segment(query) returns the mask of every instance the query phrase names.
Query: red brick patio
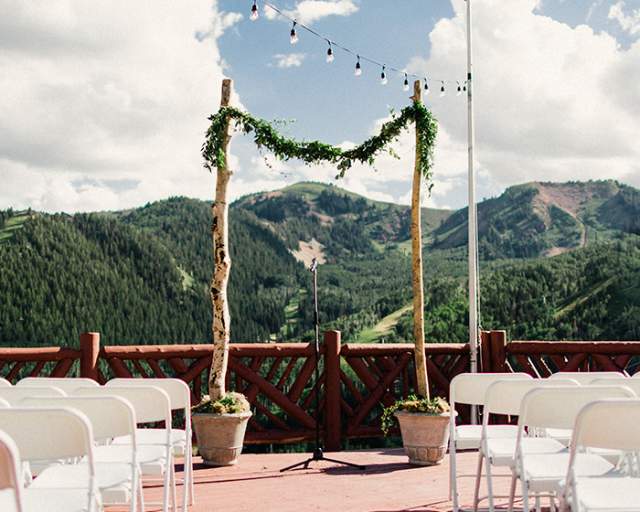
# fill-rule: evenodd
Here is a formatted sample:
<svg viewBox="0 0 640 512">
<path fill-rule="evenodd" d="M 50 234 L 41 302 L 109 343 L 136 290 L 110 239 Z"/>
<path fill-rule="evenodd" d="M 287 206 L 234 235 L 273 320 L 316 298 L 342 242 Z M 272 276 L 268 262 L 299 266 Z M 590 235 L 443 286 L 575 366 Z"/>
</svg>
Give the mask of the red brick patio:
<svg viewBox="0 0 640 512">
<path fill-rule="evenodd" d="M 305 459 L 308 454 L 243 454 L 238 467 L 208 468 L 199 463 L 195 466 L 196 505 L 189 509 L 194 512 L 222 511 L 227 512 L 304 512 L 308 511 L 321 512 L 442 512 L 452 510 L 448 496 L 448 457 L 439 467 L 410 467 L 401 449 L 388 450 L 347 451 L 333 454 L 336 458 L 368 466 L 364 472 L 328 463 L 313 463 L 312 469 L 280 473 L 278 469 Z M 460 480 L 463 507 L 471 508 L 474 478 L 465 478 Z M 461 472 L 474 473 L 477 461 L 476 452 L 460 454 L 459 465 Z M 159 487 L 145 486 L 145 498 L 159 501 L 161 492 Z M 497 493 L 506 494 L 508 487 L 508 478 L 496 479 Z M 497 504 L 506 506 L 506 499 L 498 499 Z M 125 510 L 120 508 L 108 508 L 109 512 Z M 157 507 L 149 510 L 161 510 Z"/>
</svg>

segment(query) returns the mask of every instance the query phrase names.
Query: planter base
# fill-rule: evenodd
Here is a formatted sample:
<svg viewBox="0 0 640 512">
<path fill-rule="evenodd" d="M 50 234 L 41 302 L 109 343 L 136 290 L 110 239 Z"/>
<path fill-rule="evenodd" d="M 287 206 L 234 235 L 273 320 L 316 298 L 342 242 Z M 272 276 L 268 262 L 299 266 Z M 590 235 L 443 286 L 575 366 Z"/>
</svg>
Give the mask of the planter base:
<svg viewBox="0 0 640 512">
<path fill-rule="evenodd" d="M 192 420 L 197 440 L 198 450 L 203 459 L 203 463 L 208 466 L 227 466 L 236 464 L 242 451 L 247 422 L 251 416 L 251 412 L 235 414 L 193 414 Z"/>
<path fill-rule="evenodd" d="M 411 464 L 420 465 L 436 465 L 441 463 L 446 453 L 449 439 L 449 413 L 438 415 L 431 415 L 399 411 L 395 413 L 400 425 L 404 448 Z"/>
</svg>

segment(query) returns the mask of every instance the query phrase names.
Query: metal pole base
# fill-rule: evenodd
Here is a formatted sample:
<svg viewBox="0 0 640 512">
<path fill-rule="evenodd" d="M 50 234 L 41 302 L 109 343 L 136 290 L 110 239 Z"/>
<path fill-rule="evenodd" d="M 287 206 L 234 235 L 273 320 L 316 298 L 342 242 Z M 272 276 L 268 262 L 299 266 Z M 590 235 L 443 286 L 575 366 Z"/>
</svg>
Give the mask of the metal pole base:
<svg viewBox="0 0 640 512">
<path fill-rule="evenodd" d="M 295 464 L 288 466 L 284 468 L 280 469 L 280 472 L 284 472 L 295 469 L 301 467 L 304 469 L 308 469 L 310 463 L 316 461 L 325 461 L 343 465 L 357 469 L 361 470 L 365 470 L 366 466 L 356 464 L 348 462 L 330 458 L 325 457 L 321 448 L 316 448 L 313 453 L 311 457 L 305 460 Z"/>
</svg>

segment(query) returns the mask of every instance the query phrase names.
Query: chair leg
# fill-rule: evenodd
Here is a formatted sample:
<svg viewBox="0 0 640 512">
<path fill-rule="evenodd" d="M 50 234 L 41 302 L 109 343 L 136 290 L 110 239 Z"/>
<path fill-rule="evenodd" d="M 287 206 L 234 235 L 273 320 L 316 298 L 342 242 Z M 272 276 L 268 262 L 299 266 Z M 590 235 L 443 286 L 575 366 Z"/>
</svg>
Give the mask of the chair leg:
<svg viewBox="0 0 640 512">
<path fill-rule="evenodd" d="M 517 475 L 515 471 L 515 469 L 512 473 L 511 483 L 510 488 L 509 501 L 508 512 L 513 512 L 514 503 L 515 499 L 515 493 L 517 482 Z"/>
<path fill-rule="evenodd" d="M 486 480 L 487 484 L 488 498 L 489 512 L 494 512 L 495 509 L 494 506 L 493 485 L 491 469 L 491 462 L 489 458 L 487 458 L 486 465 Z"/>
<path fill-rule="evenodd" d="M 474 494 L 474 512 L 478 512 L 479 500 L 479 492 L 482 473 L 483 459 L 484 458 L 483 454 L 480 450 L 478 453 L 478 463 L 477 468 L 475 485 Z"/>
<path fill-rule="evenodd" d="M 169 512 L 169 504 L 170 482 L 170 474 L 172 461 L 169 458 L 169 463 L 165 469 L 163 480 L 163 512 Z"/>
<path fill-rule="evenodd" d="M 536 512 L 540 512 L 542 511 L 541 506 L 541 501 L 540 496 L 541 495 L 537 494 L 535 496 L 535 506 Z"/>
<path fill-rule="evenodd" d="M 171 494 L 171 498 L 172 502 L 171 507 L 172 512 L 177 512 L 177 496 L 176 481 L 175 466 L 172 461 L 170 469 L 170 476 Z"/>
<path fill-rule="evenodd" d="M 188 444 L 189 464 L 189 503 L 192 507 L 195 503 L 195 490 L 194 483 L 193 460 L 193 449 L 190 443 Z"/>
<path fill-rule="evenodd" d="M 144 492 L 143 488 L 142 475 L 139 471 L 137 480 L 138 484 L 138 488 L 139 508 L 140 512 L 145 512 Z"/>
<path fill-rule="evenodd" d="M 529 512 L 529 503 L 528 486 L 526 481 L 523 477 L 521 480 L 522 484 L 522 492 L 523 508 L 523 512 Z"/>
<path fill-rule="evenodd" d="M 457 475 L 456 464 L 456 454 L 455 450 L 454 441 L 450 441 L 449 455 L 450 461 L 449 484 L 449 498 L 452 502 L 453 508 L 453 512 L 458 512 L 459 508 L 457 490 L 457 484 L 456 479 Z"/>
<path fill-rule="evenodd" d="M 549 500 L 550 500 L 550 504 L 549 508 L 550 512 L 556 512 L 555 498 L 554 495 L 550 495 Z"/>
</svg>

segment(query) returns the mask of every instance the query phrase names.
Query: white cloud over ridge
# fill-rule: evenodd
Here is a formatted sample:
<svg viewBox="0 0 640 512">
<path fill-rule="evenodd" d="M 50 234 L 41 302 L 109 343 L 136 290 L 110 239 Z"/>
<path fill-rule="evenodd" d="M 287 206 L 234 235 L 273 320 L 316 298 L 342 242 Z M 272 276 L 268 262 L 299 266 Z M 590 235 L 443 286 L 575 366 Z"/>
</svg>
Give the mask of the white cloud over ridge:
<svg viewBox="0 0 640 512">
<path fill-rule="evenodd" d="M 224 65 L 215 40 L 243 16 L 219 12 L 214 2 L 202 0 L 184 3 L 145 1 L 86 2 L 76 1 L 40 3 L 36 9 L 31 2 L 0 2 L 0 96 L 0 174 L 3 185 L 0 189 L 0 207 L 30 207 L 51 211 L 93 210 L 128 207 L 171 195 L 199 195 L 213 187 L 213 178 L 202 167 L 199 148 L 207 123 L 206 117 L 217 108 Z"/>
<path fill-rule="evenodd" d="M 640 8 L 633 9 L 629 8 L 629 13 L 627 14 L 626 9 L 627 7 L 625 1 L 621 0 L 610 7 L 608 15 L 608 18 L 616 21 L 625 32 L 632 36 L 640 35 Z"/>
<path fill-rule="evenodd" d="M 329 16 L 348 16 L 358 11 L 358 5 L 352 0 L 303 0 L 298 2 L 294 10 L 283 10 L 283 13 L 303 24 L 310 25 L 313 23 Z M 276 12 L 267 6 L 264 6 L 264 15 L 269 19 L 276 19 L 278 16 Z"/>
</svg>

